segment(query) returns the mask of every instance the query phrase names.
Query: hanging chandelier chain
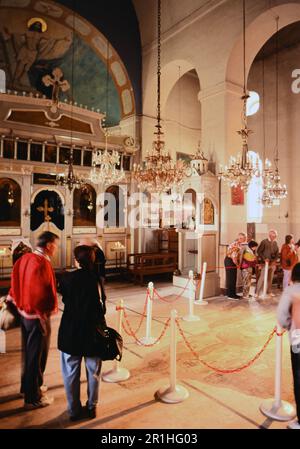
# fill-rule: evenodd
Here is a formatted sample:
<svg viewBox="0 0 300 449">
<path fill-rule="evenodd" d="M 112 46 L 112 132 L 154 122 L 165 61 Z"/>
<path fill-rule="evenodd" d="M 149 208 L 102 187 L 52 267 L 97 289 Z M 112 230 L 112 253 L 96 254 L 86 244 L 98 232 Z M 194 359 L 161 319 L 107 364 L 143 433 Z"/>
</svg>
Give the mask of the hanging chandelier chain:
<svg viewBox="0 0 300 449">
<path fill-rule="evenodd" d="M 263 56 L 262 63 L 262 98 L 263 106 L 262 104 L 263 110 L 263 162 L 265 161 L 266 157 L 266 142 L 265 123 L 265 60 Z"/>
<path fill-rule="evenodd" d="M 243 0 L 243 70 L 243 76 L 244 82 L 243 87 L 244 95 L 245 97 L 247 93 L 246 90 L 246 15 L 245 0 Z"/>
<path fill-rule="evenodd" d="M 161 0 L 157 0 L 157 110 L 155 138 L 151 151 L 146 154 L 144 166 L 134 164 L 134 177 L 138 184 L 138 187 L 145 191 L 159 193 L 169 192 L 172 188 L 177 189 L 188 175 L 188 168 L 185 162 L 181 160 L 174 161 L 169 152 L 165 148 L 165 142 L 161 138 L 162 134 L 161 127 Z"/>
<path fill-rule="evenodd" d="M 278 37 L 279 27 L 279 16 L 277 16 L 276 19 L 276 54 L 275 59 L 276 81 L 276 143 L 275 158 L 274 160 L 276 169 L 278 172 L 279 152 L 279 41 Z"/>
<path fill-rule="evenodd" d="M 107 63 L 106 68 L 106 104 L 105 119 L 106 129 L 108 125 L 107 122 L 108 115 L 109 101 L 109 42 L 107 38 L 107 46 L 106 63 Z"/>
<path fill-rule="evenodd" d="M 158 137 L 160 136 L 161 132 L 161 103 L 160 105 L 161 97 L 161 0 L 156 0 L 158 1 L 157 6 L 158 6 L 157 17 L 157 25 L 158 29 L 157 31 L 158 35 L 157 46 L 157 131 Z"/>
</svg>

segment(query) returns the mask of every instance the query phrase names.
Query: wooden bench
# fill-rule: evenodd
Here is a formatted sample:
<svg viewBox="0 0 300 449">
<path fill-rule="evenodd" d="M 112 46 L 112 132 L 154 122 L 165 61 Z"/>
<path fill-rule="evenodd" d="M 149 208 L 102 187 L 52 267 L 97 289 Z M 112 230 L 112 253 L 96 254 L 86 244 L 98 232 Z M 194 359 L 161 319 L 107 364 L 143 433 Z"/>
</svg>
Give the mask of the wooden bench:
<svg viewBox="0 0 300 449">
<path fill-rule="evenodd" d="M 177 253 L 171 252 L 166 253 L 132 253 L 127 255 L 127 270 L 133 277 L 135 284 L 138 277 L 140 280 L 140 284 L 143 285 L 144 281 L 144 276 L 157 274 L 164 273 L 173 273 L 177 268 Z"/>
</svg>

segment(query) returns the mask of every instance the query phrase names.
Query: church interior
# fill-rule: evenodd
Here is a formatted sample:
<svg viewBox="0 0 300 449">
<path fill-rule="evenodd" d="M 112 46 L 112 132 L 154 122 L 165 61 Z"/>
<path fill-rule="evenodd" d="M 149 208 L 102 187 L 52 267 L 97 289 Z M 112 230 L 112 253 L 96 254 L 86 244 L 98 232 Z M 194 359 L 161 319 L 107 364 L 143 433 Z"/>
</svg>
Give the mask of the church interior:
<svg viewBox="0 0 300 449">
<path fill-rule="evenodd" d="M 44 379 L 55 402 L 49 407 L 25 412 L 19 392 L 22 346 L 19 328 L 0 332 L 0 429 L 219 429 L 284 429 L 296 415 L 296 411 L 288 335 L 276 331 L 278 304 L 293 266 L 283 267 L 279 251 L 291 235 L 296 258 L 300 252 L 300 202 L 297 170 L 300 166 L 298 150 L 300 106 L 300 0 L 115 0 L 97 2 L 90 0 L 0 0 L 0 307 L 9 292 L 16 248 L 22 250 L 24 245 L 34 249 L 41 233 L 48 230 L 58 236 L 58 249 L 50 261 L 58 281 L 59 309 L 52 319 L 51 345 Z M 124 344 L 122 361 L 103 361 L 98 410 L 95 420 L 69 422 L 56 338 L 64 307 L 59 289 L 59 277 L 75 269 L 74 248 L 92 240 L 105 254 L 106 322 L 122 334 Z M 270 282 L 266 265 L 252 265 L 247 294 L 244 289 L 243 265 L 224 266 L 230 246 L 241 235 L 259 245 L 274 229 L 279 250 Z M 264 269 L 263 294 L 257 295 L 258 279 Z M 233 269 L 235 297 L 227 292 Z M 82 395 L 86 395 L 86 378 L 82 369 Z"/>
</svg>

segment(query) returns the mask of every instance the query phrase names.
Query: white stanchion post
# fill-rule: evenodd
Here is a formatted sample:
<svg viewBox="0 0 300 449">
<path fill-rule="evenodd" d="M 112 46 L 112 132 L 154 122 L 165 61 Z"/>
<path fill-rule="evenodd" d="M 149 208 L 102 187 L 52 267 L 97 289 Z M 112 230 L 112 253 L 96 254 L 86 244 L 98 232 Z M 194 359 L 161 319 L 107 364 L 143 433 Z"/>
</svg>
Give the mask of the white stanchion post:
<svg viewBox="0 0 300 449">
<path fill-rule="evenodd" d="M 260 411 L 266 416 L 279 421 L 288 421 L 294 418 L 296 414 L 294 407 L 289 403 L 281 400 L 281 391 L 282 369 L 282 335 L 276 335 L 276 349 L 275 372 L 275 397 L 266 400 L 262 403 L 260 407 Z M 277 333 L 281 334 L 283 329 L 277 324 Z"/>
<path fill-rule="evenodd" d="M 130 376 L 130 371 L 125 368 L 120 366 L 120 362 L 116 360 L 115 359 L 113 366 L 113 368 L 107 372 L 103 373 L 102 378 L 103 381 L 113 383 L 122 381 L 127 380 Z M 123 315 L 124 303 L 122 299 L 121 299 L 119 303 L 118 310 L 118 318 L 117 329 L 119 334 L 121 335 L 122 333 L 122 325 Z"/>
<path fill-rule="evenodd" d="M 183 320 L 188 321 L 198 321 L 201 319 L 196 315 L 194 315 L 194 309 L 195 293 L 195 289 L 193 283 L 193 272 L 191 269 L 189 272 L 189 311 L 188 315 L 185 316 L 184 315 Z"/>
<path fill-rule="evenodd" d="M 141 338 L 139 343 L 137 344 L 145 344 L 149 345 L 154 343 L 156 339 L 151 335 L 152 319 L 152 310 L 154 294 L 154 286 L 153 282 L 148 283 L 149 298 L 148 296 L 147 308 L 146 329 L 146 336 Z"/>
<path fill-rule="evenodd" d="M 265 264 L 264 280 L 263 289 L 262 297 L 264 300 L 267 296 L 268 280 L 269 265 L 269 261 L 266 261 Z"/>
<path fill-rule="evenodd" d="M 169 403 L 178 403 L 183 401 L 189 397 L 189 393 L 187 389 L 182 386 L 177 384 L 176 361 L 177 344 L 176 335 L 176 326 L 177 312 L 174 308 L 171 312 L 171 328 L 170 351 L 170 385 L 161 389 L 157 391 L 155 395 L 164 402 Z"/>
<path fill-rule="evenodd" d="M 203 301 L 204 290 L 206 277 L 207 266 L 207 262 L 204 262 L 203 265 L 201 279 L 199 297 L 199 299 L 194 302 L 194 304 L 199 305 L 207 305 L 208 303 L 207 301 Z"/>
</svg>

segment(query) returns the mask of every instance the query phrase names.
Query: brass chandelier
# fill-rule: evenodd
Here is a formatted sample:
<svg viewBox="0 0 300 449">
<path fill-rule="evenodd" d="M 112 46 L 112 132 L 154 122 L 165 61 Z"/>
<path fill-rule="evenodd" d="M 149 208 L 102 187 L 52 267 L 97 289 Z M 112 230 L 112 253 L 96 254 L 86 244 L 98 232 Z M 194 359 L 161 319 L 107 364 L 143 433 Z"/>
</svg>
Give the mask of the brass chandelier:
<svg viewBox="0 0 300 449">
<path fill-rule="evenodd" d="M 220 166 L 219 177 L 232 187 L 239 187 L 243 190 L 247 190 L 248 187 L 251 181 L 254 176 L 258 177 L 260 175 L 258 161 L 254 162 L 248 152 L 248 139 L 249 135 L 252 131 L 247 127 L 247 101 L 249 97 L 246 87 L 246 61 L 245 57 L 246 53 L 246 38 L 245 15 L 245 0 L 243 0 L 243 70 L 244 78 L 242 102 L 243 100 L 242 119 L 242 128 L 238 133 L 242 139 L 242 153 L 235 156 L 237 157 L 231 156 L 229 160 L 229 165 L 224 167 Z"/>
<path fill-rule="evenodd" d="M 157 120 L 155 138 L 152 149 L 146 155 L 144 166 L 134 164 L 133 169 L 133 177 L 136 181 L 139 188 L 152 193 L 165 193 L 170 191 L 170 189 L 179 187 L 183 182 L 185 178 L 189 175 L 189 168 L 183 160 L 174 161 L 169 153 L 165 148 L 165 143 L 163 139 L 163 135 L 161 121 L 160 100 L 161 74 L 161 0 L 158 0 L 158 11 L 157 15 L 158 31 L 157 60 Z"/>
<path fill-rule="evenodd" d="M 81 189 L 86 183 L 84 178 L 79 176 L 75 175 L 73 165 L 73 145 L 70 150 L 70 155 L 68 163 L 68 171 L 67 175 L 65 174 L 58 174 L 56 177 L 56 185 L 58 185 L 63 186 L 68 188 L 71 193 L 75 187 L 75 189 Z"/>
</svg>

